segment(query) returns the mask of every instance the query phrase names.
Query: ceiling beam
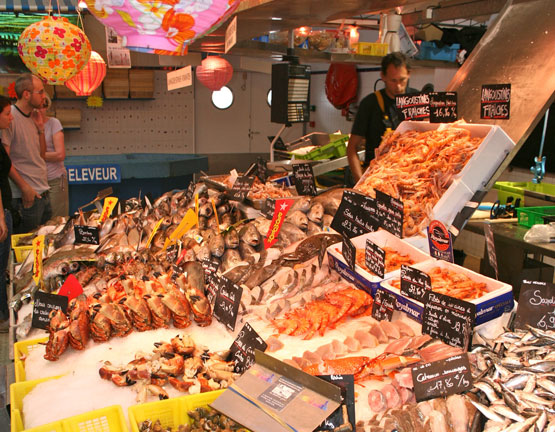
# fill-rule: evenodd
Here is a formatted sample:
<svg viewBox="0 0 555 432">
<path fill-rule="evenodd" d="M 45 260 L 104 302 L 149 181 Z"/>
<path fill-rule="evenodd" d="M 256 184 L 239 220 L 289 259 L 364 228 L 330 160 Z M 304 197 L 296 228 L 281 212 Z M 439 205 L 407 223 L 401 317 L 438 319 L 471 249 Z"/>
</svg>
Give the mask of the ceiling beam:
<svg viewBox="0 0 555 432">
<path fill-rule="evenodd" d="M 403 24 L 406 26 L 413 26 L 457 19 L 471 19 L 474 17 L 482 17 L 486 15 L 491 15 L 499 12 L 505 4 L 507 0 L 478 0 L 461 2 L 461 0 L 446 2 L 440 2 L 440 6 L 432 9 L 432 18 L 426 18 L 426 10 L 403 15 Z M 450 3 L 449 7 L 446 3 Z"/>
</svg>

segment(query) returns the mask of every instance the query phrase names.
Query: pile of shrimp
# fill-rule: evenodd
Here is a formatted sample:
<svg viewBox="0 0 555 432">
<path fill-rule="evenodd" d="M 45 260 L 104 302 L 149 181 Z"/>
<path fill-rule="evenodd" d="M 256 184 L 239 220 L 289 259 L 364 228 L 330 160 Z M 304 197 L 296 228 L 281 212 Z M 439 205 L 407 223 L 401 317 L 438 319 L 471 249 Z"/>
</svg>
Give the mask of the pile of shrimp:
<svg viewBox="0 0 555 432">
<path fill-rule="evenodd" d="M 482 138 L 472 138 L 468 130 L 452 125 L 444 129 L 424 132 L 408 131 L 402 134 L 392 132 L 384 135 L 381 144 L 375 151 L 375 158 L 355 188 L 366 195 L 375 196 L 375 189 L 402 200 L 404 207 L 403 236 L 408 237 L 422 233 L 429 223 L 433 208 L 442 195 L 450 186 L 454 176 L 460 172 L 482 142 Z"/>
<path fill-rule="evenodd" d="M 411 265 L 415 263 L 415 262 L 408 254 L 404 254 L 399 252 L 392 248 L 385 247 L 381 248 L 385 251 L 385 274 L 390 272 L 401 268 L 401 265 Z M 367 271 L 369 271 L 365 261 L 365 249 L 356 249 L 356 263 Z"/>
</svg>

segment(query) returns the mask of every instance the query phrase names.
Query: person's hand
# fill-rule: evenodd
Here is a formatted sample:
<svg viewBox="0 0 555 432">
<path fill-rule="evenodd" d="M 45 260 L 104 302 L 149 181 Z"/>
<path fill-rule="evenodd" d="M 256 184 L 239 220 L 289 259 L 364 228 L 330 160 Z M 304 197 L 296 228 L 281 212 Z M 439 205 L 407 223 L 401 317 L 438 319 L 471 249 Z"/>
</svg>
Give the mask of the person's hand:
<svg viewBox="0 0 555 432">
<path fill-rule="evenodd" d="M 4 215 L 3 214 L 0 218 L 0 242 L 4 242 L 6 240 L 8 233 L 8 229 L 6 224 Z"/>
<path fill-rule="evenodd" d="M 22 200 L 23 206 L 24 208 L 28 208 L 32 207 L 33 204 L 35 199 L 40 199 L 40 195 L 33 189 L 29 186 L 28 186 L 23 189 L 22 190 Z"/>
<path fill-rule="evenodd" d="M 44 131 L 44 128 L 45 120 L 43 116 L 38 109 L 34 109 L 31 114 L 31 117 L 39 131 Z"/>
</svg>

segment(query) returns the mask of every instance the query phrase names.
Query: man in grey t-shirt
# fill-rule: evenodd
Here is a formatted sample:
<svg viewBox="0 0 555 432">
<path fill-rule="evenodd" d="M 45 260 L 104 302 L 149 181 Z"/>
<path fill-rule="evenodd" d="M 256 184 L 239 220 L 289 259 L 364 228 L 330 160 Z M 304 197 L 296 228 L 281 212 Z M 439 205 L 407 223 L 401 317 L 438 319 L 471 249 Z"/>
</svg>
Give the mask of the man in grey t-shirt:
<svg viewBox="0 0 555 432">
<path fill-rule="evenodd" d="M 13 196 L 13 209 L 21 215 L 21 220 L 19 224 L 15 224 L 17 217 L 14 218 L 14 232 L 19 233 L 29 232 L 50 219 L 52 213 L 48 191 L 47 170 L 44 158 L 46 145 L 44 134 L 44 122 L 37 109 L 44 105 L 45 95 L 44 85 L 40 79 L 30 74 L 25 74 L 17 79 L 15 85 L 17 100 L 12 107 L 13 120 L 9 128 L 3 130 L 2 142 L 12 161 L 12 167 L 9 174 Z"/>
</svg>

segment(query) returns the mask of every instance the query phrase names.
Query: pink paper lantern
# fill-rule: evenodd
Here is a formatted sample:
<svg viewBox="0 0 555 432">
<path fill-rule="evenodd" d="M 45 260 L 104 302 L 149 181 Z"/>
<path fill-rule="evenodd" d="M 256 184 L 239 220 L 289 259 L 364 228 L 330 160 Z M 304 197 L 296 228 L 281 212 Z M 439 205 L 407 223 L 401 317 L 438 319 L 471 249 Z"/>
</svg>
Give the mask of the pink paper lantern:
<svg viewBox="0 0 555 432">
<path fill-rule="evenodd" d="M 92 51 L 89 61 L 85 67 L 76 75 L 67 81 L 64 84 L 78 96 L 90 96 L 94 90 L 100 86 L 106 74 L 106 65 L 102 57 L 97 52 Z"/>
<path fill-rule="evenodd" d="M 220 57 L 214 56 L 209 56 L 201 62 L 201 65 L 196 68 L 196 76 L 199 81 L 210 90 L 215 91 L 219 90 L 231 80 L 233 73 L 233 69 L 230 63 L 226 60 Z"/>
</svg>

